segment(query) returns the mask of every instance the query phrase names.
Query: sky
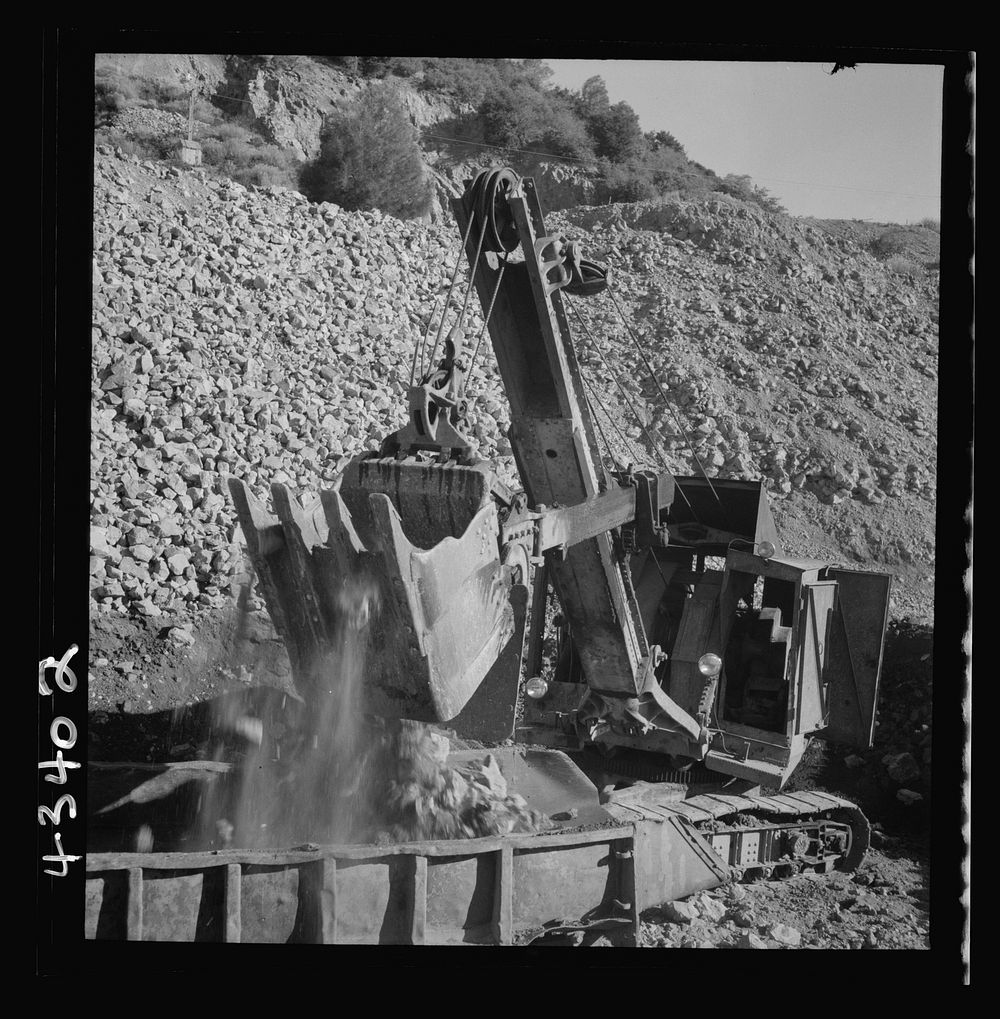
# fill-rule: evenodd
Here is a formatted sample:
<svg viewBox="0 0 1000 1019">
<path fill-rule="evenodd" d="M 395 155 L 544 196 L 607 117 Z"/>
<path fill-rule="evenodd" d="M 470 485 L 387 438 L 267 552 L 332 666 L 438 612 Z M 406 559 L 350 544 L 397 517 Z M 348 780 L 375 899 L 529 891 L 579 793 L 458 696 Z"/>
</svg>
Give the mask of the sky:
<svg viewBox="0 0 1000 1019">
<path fill-rule="evenodd" d="M 623 100 L 637 112 L 643 131 L 668 130 L 684 147 L 688 157 L 721 175 L 746 174 L 778 199 L 792 215 L 905 223 L 940 217 L 941 134 L 943 68 L 937 65 L 862 64 L 830 75 L 833 65 L 814 63 L 545 59 L 554 73 L 548 83 L 576 90 L 593 74 L 604 78 L 612 104 Z"/>
</svg>

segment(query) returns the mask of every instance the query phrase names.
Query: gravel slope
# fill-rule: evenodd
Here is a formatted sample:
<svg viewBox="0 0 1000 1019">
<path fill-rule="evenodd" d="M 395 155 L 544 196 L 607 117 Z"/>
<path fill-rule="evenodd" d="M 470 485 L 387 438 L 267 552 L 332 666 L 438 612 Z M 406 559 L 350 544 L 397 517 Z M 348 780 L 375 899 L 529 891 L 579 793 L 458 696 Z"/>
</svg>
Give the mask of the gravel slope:
<svg viewBox="0 0 1000 1019">
<path fill-rule="evenodd" d="M 256 600 L 247 641 L 236 648 L 231 625 L 234 596 L 245 576 L 242 543 L 224 477 L 242 476 L 263 499 L 272 481 L 310 490 L 329 484 L 347 459 L 401 425 L 413 351 L 449 281 L 459 242 L 453 229 L 311 204 L 296 193 L 246 188 L 207 175 L 98 151 L 95 168 L 91 572 L 90 748 L 93 759 L 177 759 L 211 752 L 195 706 L 232 698 L 252 709 L 288 687 L 287 655 Z M 765 478 L 786 552 L 892 572 L 897 631 L 924 641 L 901 655 L 896 673 L 887 651 L 886 695 L 875 750 L 853 764 L 834 748 L 825 753 L 817 782 L 849 795 L 867 775 L 873 802 L 895 801 L 903 819 L 914 817 L 895 796 L 902 787 L 926 795 L 930 764 L 930 677 L 929 652 L 933 578 L 937 344 L 937 275 L 903 276 L 870 256 L 854 233 L 717 198 L 698 203 L 666 202 L 569 211 L 549 216 L 549 226 L 580 239 L 588 255 L 612 264 L 615 297 L 650 356 L 674 410 L 665 407 L 609 297 L 572 302 L 590 330 L 576 330 L 584 372 L 629 439 L 624 444 L 598 409 L 617 458 L 658 463 L 627 405 L 637 404 L 671 469 L 694 474 L 692 449 L 711 475 Z M 919 851 L 903 850 L 896 870 L 874 852 L 873 875 L 889 867 L 891 885 L 748 887 L 752 923 L 699 927 L 652 916 L 643 931 L 649 944 L 736 943 L 752 934 L 772 947 L 774 922 L 795 923 L 805 947 L 908 946 L 927 943 L 919 896 L 927 875 Z M 482 455 L 513 483 L 506 405 L 490 352 L 471 376 L 471 431 Z M 604 369 L 598 346 L 628 391 L 626 402 Z M 735 918 L 740 894 L 718 897 Z M 482 319 L 473 308 L 466 332 L 477 336 Z M 839 901 L 853 895 L 873 913 Z"/>
</svg>

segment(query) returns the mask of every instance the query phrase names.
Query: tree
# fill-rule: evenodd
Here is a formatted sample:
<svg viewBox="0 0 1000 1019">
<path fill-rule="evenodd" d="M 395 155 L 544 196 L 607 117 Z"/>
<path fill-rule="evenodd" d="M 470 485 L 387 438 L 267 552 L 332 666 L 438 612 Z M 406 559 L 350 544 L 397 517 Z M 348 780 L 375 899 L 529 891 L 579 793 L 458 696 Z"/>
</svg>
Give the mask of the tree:
<svg viewBox="0 0 1000 1019">
<path fill-rule="evenodd" d="M 645 140 L 640 128 L 638 116 L 627 103 L 621 102 L 611 106 L 590 120 L 589 125 L 595 139 L 597 154 L 614 162 L 622 162 L 640 155 L 645 148 Z"/>
<path fill-rule="evenodd" d="M 331 201 L 349 210 L 377 208 L 388 214 L 403 218 L 421 215 L 428 209 L 432 192 L 432 183 L 425 172 L 416 134 L 396 91 L 389 84 L 370 86 L 351 107 L 328 118 L 321 135 L 321 150 L 317 159 L 305 167 L 299 183 L 304 192 L 312 201 Z"/>
<path fill-rule="evenodd" d="M 583 83 L 580 90 L 580 104 L 582 114 L 587 118 L 597 117 L 608 110 L 610 106 L 610 101 L 606 84 L 601 76 L 592 76 Z"/>
<path fill-rule="evenodd" d="M 523 148 L 530 142 L 546 112 L 543 95 L 523 82 L 510 87 L 498 89 L 484 99 L 477 111 L 483 126 L 484 138 L 487 143 L 503 147 Z"/>
<path fill-rule="evenodd" d="M 684 148 L 681 144 L 670 132 L 662 131 L 648 132 L 644 136 L 652 152 L 657 152 L 665 148 L 672 149 L 682 155 L 686 154 Z"/>
</svg>

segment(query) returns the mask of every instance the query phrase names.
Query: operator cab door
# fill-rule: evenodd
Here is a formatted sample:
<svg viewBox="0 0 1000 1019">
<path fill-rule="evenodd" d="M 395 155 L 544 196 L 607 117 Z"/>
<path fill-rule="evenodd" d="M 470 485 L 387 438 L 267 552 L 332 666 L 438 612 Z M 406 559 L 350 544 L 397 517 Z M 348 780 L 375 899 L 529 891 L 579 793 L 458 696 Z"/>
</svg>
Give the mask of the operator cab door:
<svg viewBox="0 0 1000 1019">
<path fill-rule="evenodd" d="M 793 733 L 807 735 L 825 727 L 827 714 L 829 674 L 828 664 L 832 616 L 835 612 L 838 584 L 833 581 L 802 582 L 800 594 L 801 599 L 798 617 L 798 687 L 796 694 L 793 723 Z"/>
<path fill-rule="evenodd" d="M 888 610 L 891 576 L 887 574 L 860 572 L 831 567 L 827 572 L 828 578 L 837 582 L 837 594 L 829 621 L 829 633 L 824 674 L 826 689 L 827 723 L 824 735 L 827 739 L 868 749 L 872 744 Z"/>
</svg>

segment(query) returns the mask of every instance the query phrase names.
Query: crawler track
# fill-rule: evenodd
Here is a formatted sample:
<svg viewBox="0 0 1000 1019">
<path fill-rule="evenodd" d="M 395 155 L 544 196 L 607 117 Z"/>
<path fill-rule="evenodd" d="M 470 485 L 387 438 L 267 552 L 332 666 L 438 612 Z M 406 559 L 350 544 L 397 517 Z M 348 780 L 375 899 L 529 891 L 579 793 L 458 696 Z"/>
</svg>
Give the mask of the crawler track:
<svg viewBox="0 0 1000 1019">
<path fill-rule="evenodd" d="M 858 867 L 869 847 L 870 825 L 860 809 L 848 801 L 830 794 L 811 791 L 792 794 L 759 795 L 711 793 L 665 802 L 656 802 L 655 795 L 631 802 L 615 802 L 615 816 L 654 817 L 678 816 L 683 818 L 738 880 L 783 879 L 805 871 L 826 872 L 835 869 L 851 872 Z"/>
<path fill-rule="evenodd" d="M 759 795 L 704 794 L 667 805 L 665 809 L 685 817 L 729 866 L 738 880 L 783 879 L 804 871 L 855 870 L 865 856 L 870 842 L 870 824 L 858 806 L 830 794 L 811 791 L 792 794 Z"/>
</svg>

